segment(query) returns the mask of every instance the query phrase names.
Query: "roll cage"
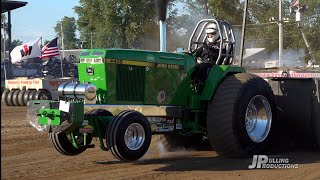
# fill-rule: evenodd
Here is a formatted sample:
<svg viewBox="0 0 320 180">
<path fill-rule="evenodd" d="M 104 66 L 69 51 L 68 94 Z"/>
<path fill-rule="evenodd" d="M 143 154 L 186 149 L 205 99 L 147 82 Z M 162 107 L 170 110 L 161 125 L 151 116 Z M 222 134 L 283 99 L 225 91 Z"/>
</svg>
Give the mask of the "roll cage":
<svg viewBox="0 0 320 180">
<path fill-rule="evenodd" d="M 232 64 L 233 60 L 234 60 L 235 40 L 234 34 L 232 26 L 228 22 L 224 20 L 214 19 L 204 19 L 200 21 L 199 21 L 196 26 L 189 40 L 188 48 L 188 52 L 195 52 L 193 51 L 200 47 L 199 45 L 204 43 L 206 41 L 207 37 L 205 30 L 208 24 L 215 23 L 217 26 L 220 37 L 219 54 L 217 59 L 216 62 L 217 65 L 228 65 Z"/>
</svg>

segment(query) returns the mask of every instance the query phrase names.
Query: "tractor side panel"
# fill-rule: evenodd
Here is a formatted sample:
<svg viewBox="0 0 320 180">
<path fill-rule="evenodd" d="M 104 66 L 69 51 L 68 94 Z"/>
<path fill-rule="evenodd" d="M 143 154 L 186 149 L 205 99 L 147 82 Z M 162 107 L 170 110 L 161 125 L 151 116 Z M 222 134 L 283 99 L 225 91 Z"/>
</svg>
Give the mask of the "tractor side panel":
<svg viewBox="0 0 320 180">
<path fill-rule="evenodd" d="M 158 68 L 153 67 L 149 68 L 146 68 L 146 80 L 145 85 L 146 83 L 145 96 L 145 104 L 153 104 L 157 103 L 162 104 L 170 104 L 170 103 L 176 92 L 178 88 L 178 87 L 181 83 L 183 77 L 182 77 L 184 73 L 183 70 L 162 69 Z"/>
</svg>

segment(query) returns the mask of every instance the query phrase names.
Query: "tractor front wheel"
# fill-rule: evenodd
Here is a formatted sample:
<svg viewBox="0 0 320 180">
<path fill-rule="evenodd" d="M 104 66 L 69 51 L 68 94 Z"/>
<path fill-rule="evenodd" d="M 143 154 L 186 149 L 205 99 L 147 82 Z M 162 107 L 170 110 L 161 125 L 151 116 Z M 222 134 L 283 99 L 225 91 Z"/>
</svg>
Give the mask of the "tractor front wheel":
<svg viewBox="0 0 320 180">
<path fill-rule="evenodd" d="M 215 151 L 220 155 L 231 157 L 239 157 L 258 154 L 266 148 L 270 140 L 270 135 L 272 131 L 271 125 L 274 115 L 274 97 L 273 92 L 268 83 L 263 79 L 255 75 L 247 73 L 239 73 L 226 77 L 219 86 L 212 100 L 208 105 L 207 114 L 207 118 L 208 138 Z"/>
<path fill-rule="evenodd" d="M 75 134 L 57 133 L 52 132 L 50 133 L 49 134 L 49 139 L 52 145 L 59 153 L 63 155 L 72 156 L 77 155 L 83 152 L 88 148 L 80 146 L 84 144 L 84 135 L 79 133 Z M 91 143 L 92 139 L 92 135 L 90 134 L 88 134 L 86 138 L 86 143 L 87 145 Z M 78 148 L 75 147 L 72 142 L 74 138 L 74 143 L 77 144 Z"/>
<path fill-rule="evenodd" d="M 124 161 L 132 161 L 137 160 L 143 156 L 147 151 L 150 145 L 152 136 L 151 127 L 146 117 L 137 111 L 127 110 L 128 111 L 123 111 L 116 116 L 114 116 L 109 125 L 106 132 L 106 139 L 108 148 L 109 148 L 114 156 L 118 159 Z"/>
</svg>

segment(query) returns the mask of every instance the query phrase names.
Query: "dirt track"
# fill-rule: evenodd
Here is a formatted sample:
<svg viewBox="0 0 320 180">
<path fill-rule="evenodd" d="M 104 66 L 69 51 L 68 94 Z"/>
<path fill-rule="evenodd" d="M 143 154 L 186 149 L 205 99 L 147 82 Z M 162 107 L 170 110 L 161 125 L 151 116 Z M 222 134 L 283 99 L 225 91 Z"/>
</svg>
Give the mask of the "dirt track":
<svg viewBox="0 0 320 180">
<path fill-rule="evenodd" d="M 98 143 L 96 143 L 96 147 L 88 150 L 78 156 L 70 157 L 60 155 L 53 149 L 49 143 L 47 134 L 39 132 L 28 124 L 26 117 L 26 107 L 7 107 L 3 105 L 1 107 L 1 179 L 84 179 L 191 179 L 292 179 L 320 179 L 320 153 L 309 150 L 294 149 L 290 151 L 274 154 L 289 157 L 291 163 L 300 165 L 297 169 L 259 169 L 249 170 L 248 167 L 252 162 L 252 158 L 240 159 L 225 159 L 220 157 L 213 151 L 193 151 L 165 152 L 161 151 L 158 145 L 156 136 L 153 137 L 153 142 L 147 154 L 139 161 L 127 163 L 123 163 L 114 158 L 111 153 L 100 150 Z"/>
</svg>

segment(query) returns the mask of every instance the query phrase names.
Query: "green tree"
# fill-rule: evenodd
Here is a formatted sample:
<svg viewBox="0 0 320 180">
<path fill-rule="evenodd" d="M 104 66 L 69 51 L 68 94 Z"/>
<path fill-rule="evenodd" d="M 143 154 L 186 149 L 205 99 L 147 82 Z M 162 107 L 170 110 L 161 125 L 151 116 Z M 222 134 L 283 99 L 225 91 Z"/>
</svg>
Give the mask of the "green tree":
<svg viewBox="0 0 320 180">
<path fill-rule="evenodd" d="M 169 22 L 170 26 L 170 41 L 172 46 L 178 47 L 182 47 L 186 49 L 188 44 L 189 39 L 196 25 L 200 20 L 209 18 L 218 17 L 219 19 L 223 19 L 228 21 L 232 24 L 236 23 L 238 24 L 242 16 L 237 15 L 233 17 L 233 14 L 243 14 L 243 10 L 241 8 L 241 3 L 237 0 L 226 1 L 220 0 L 179 0 L 174 2 L 174 4 L 178 2 L 180 7 L 183 7 L 182 9 L 180 8 L 180 12 L 175 9 L 172 17 Z"/>
<path fill-rule="evenodd" d="M 197 22 L 202 19 L 207 18 L 211 18 L 214 16 L 219 18 L 220 19 L 226 20 L 233 24 L 237 23 L 242 20 L 242 17 L 243 11 L 241 7 L 241 4 L 239 0 L 230 0 L 226 1 L 222 0 L 180 0 L 181 3 L 185 4 L 185 6 L 184 10 L 188 12 L 188 13 L 192 19 L 197 18 L 196 22 Z M 241 14 L 241 16 L 238 15 Z"/>
<path fill-rule="evenodd" d="M 249 19 L 248 26 L 246 28 L 246 34 L 248 39 L 246 39 L 247 43 L 252 47 L 265 47 L 268 52 L 272 52 L 277 51 L 279 46 L 278 44 L 279 40 L 278 31 L 278 26 L 276 22 L 269 22 L 270 17 L 278 17 L 279 12 L 277 11 L 279 10 L 277 1 L 273 0 L 257 0 L 255 1 L 250 1 L 248 8 Z M 284 7 L 289 7 L 289 2 L 284 0 L 283 4 L 283 8 Z M 288 8 L 284 9 L 284 17 L 289 15 Z M 287 30 L 287 26 L 292 26 L 289 24 L 284 24 L 284 32 L 288 31 Z"/>
<path fill-rule="evenodd" d="M 22 45 L 24 43 L 18 39 L 14 39 L 11 43 L 11 45 L 13 48 L 19 45 Z"/>
<path fill-rule="evenodd" d="M 6 18 L 5 14 L 1 14 L 1 28 L 5 30 L 1 32 L 7 33 L 5 32 L 7 32 L 7 28 L 5 27 L 7 27 Z M 4 40 L 4 35 L 5 34 L 1 33 L 1 60 L 3 60 L 4 56 L 4 42 L 3 44 Z M 6 45 L 6 50 L 8 50 L 8 45 L 7 47 Z M 7 43 L 5 44 L 7 45 Z"/>
<path fill-rule="evenodd" d="M 87 21 L 87 23 L 83 23 L 79 22 L 78 24 L 81 36 L 81 38 L 85 38 L 86 42 L 90 42 L 91 36 L 87 36 L 93 32 L 94 32 L 94 47 L 102 47 L 139 48 L 143 45 L 143 34 L 150 31 L 149 27 L 155 24 L 155 7 L 152 0 L 144 0 L 138 2 L 134 0 L 124 0 L 120 1 L 112 0 L 100 0 L 96 1 L 84 0 L 80 0 L 80 6 L 74 8 L 81 21 Z"/>
<path fill-rule="evenodd" d="M 62 20 L 63 21 L 58 21 L 55 27 L 54 28 L 55 31 L 60 38 L 61 41 L 61 37 L 63 32 L 64 49 L 74 49 L 77 47 L 77 43 L 76 32 L 77 28 L 75 18 L 73 17 L 69 17 L 65 16 Z M 61 34 L 61 30 L 62 28 L 62 32 Z"/>
<path fill-rule="evenodd" d="M 44 40 L 43 45 L 43 46 L 49 43 L 50 43 L 51 40 Z"/>
<path fill-rule="evenodd" d="M 305 49 L 306 55 L 304 59 L 306 62 L 313 59 L 315 60 L 317 64 L 320 64 L 320 48 L 319 44 L 320 40 L 320 5 L 314 1 L 304 1 L 305 5 L 307 5 L 307 10 L 306 8 L 304 22 L 303 26 L 299 27 L 299 36 L 295 37 L 296 41 L 300 46 L 297 46 L 300 48 Z M 302 32 L 304 33 L 309 46 L 309 48 L 307 48 L 306 43 L 305 43 L 301 34 Z"/>
<path fill-rule="evenodd" d="M 304 49 L 306 53 L 305 61 L 311 60 L 310 54 L 308 54 L 309 50 L 314 55 L 315 59 L 319 61 L 320 57 L 318 53 L 320 49 L 318 45 L 320 41 L 319 28 L 320 30 L 319 17 L 319 12 L 316 12 L 318 5 L 315 1 L 300 1 L 300 5 L 306 5 L 308 8 L 304 12 L 304 21 L 303 25 L 298 25 L 295 21 L 295 14 L 289 12 L 290 2 L 286 0 L 282 4 L 283 10 L 283 17 L 289 17 L 289 22 L 283 22 L 283 50 L 290 49 L 295 50 Z M 268 18 L 274 17 L 278 17 L 279 12 L 278 5 L 279 7 L 278 1 L 272 0 L 257 0 L 255 1 L 250 1 L 249 6 L 249 16 L 252 24 L 247 27 L 247 44 L 253 47 L 264 47 L 269 52 L 277 52 L 279 47 L 279 27 L 276 22 L 270 23 Z M 302 31 L 305 34 L 310 46 L 310 49 L 307 48 L 302 35 Z"/>
</svg>

